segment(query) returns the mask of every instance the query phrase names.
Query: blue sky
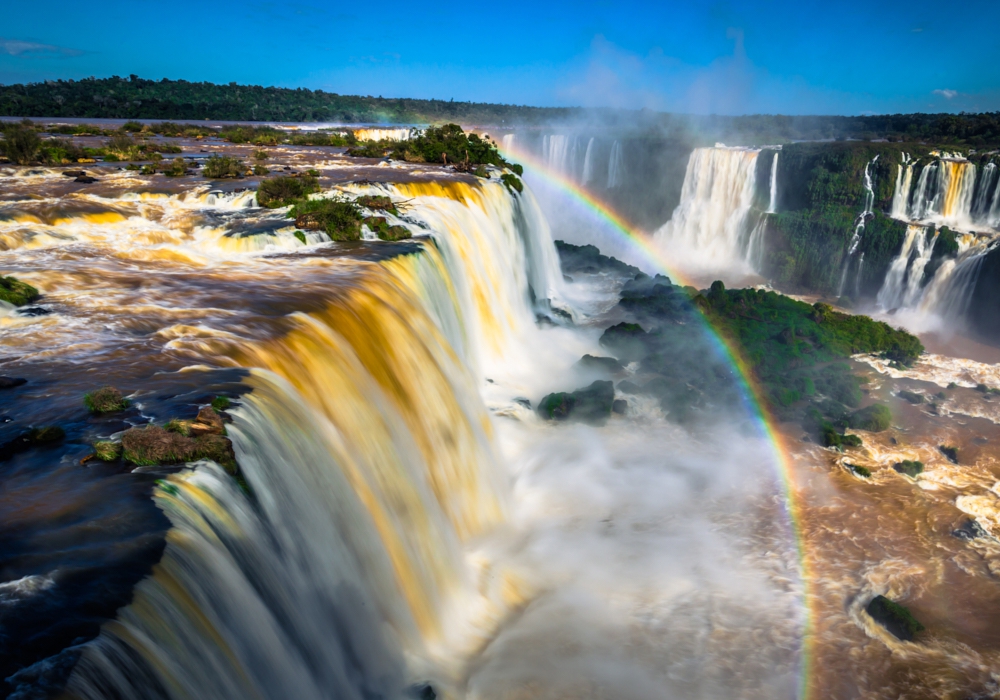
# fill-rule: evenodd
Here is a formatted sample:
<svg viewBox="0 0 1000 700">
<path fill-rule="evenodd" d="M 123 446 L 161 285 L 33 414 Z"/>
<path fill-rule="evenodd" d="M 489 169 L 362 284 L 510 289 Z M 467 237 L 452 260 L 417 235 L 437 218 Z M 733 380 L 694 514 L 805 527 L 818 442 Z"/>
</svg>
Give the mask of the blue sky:
<svg viewBox="0 0 1000 700">
<path fill-rule="evenodd" d="M 819 2 L 774 0 L 692 3 L 607 0 L 568 2 L 373 2 L 367 4 L 319 1 L 218 3 L 178 0 L 168 3 L 47 0 L 43 2 L 10 2 L 0 25 L 0 83 L 116 75 L 305 87 L 343 93 L 533 104 L 625 107 L 699 113 L 844 114 L 1000 110 L 1000 0 L 973 0 L 945 5 L 940 0 Z"/>
</svg>

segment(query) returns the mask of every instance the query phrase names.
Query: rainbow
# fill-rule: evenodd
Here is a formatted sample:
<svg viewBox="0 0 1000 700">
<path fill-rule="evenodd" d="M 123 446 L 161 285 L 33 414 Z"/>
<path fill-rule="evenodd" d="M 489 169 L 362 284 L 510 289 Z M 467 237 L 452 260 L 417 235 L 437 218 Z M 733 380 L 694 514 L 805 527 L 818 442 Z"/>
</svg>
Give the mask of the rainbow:
<svg viewBox="0 0 1000 700">
<path fill-rule="evenodd" d="M 797 697 L 801 700 L 808 700 L 811 689 L 811 667 L 813 655 L 813 595 L 811 569 L 804 542 L 802 512 L 798 501 L 789 449 L 764 401 L 765 393 L 737 346 L 717 330 L 702 312 L 703 325 L 720 358 L 732 365 L 748 412 L 754 419 L 761 434 L 771 446 L 778 475 L 778 482 L 785 502 L 799 565 L 799 573 L 803 586 L 803 608 L 805 613 L 800 665 L 800 675 Z M 684 275 L 671 268 L 663 253 L 653 244 L 649 236 L 633 227 L 625 218 L 580 185 L 549 167 L 538 158 L 522 149 L 509 146 L 504 150 L 529 168 L 530 173 L 541 177 L 567 194 L 574 200 L 610 226 L 612 231 L 625 241 L 655 268 L 682 285 L 696 286 Z"/>
</svg>

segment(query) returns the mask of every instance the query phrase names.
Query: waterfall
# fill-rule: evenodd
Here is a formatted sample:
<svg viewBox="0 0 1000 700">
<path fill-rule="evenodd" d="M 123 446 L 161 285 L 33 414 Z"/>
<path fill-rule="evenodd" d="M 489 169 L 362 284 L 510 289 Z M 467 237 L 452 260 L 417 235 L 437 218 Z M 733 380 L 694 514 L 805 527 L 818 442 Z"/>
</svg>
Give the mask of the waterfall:
<svg viewBox="0 0 1000 700">
<path fill-rule="evenodd" d="M 501 141 L 501 150 L 509 153 L 514 146 L 516 142 L 516 134 L 512 133 L 507 133 L 502 136 Z"/>
<path fill-rule="evenodd" d="M 770 199 L 767 213 L 775 213 L 777 210 L 777 170 L 780 151 L 776 151 L 772 160 L 770 172 Z"/>
<path fill-rule="evenodd" d="M 993 196 L 993 202 L 987 220 L 989 225 L 993 227 L 1000 227 L 1000 178 L 997 178 L 998 180 Z"/>
<path fill-rule="evenodd" d="M 748 217 L 754 198 L 758 149 L 732 148 L 719 144 L 714 147 L 695 149 L 689 158 L 680 200 L 670 219 L 654 233 L 654 241 L 665 253 L 693 268 L 708 269 L 748 268 L 749 229 Z"/>
<path fill-rule="evenodd" d="M 865 167 L 863 181 L 865 202 L 863 212 L 856 218 L 854 231 L 850 240 L 838 288 L 838 296 L 842 296 L 850 264 L 853 257 L 861 241 L 867 219 L 872 213 L 874 202 L 874 194 L 873 183 L 870 173 L 871 166 L 877 161 L 879 156 L 877 154 Z M 859 290 L 860 264 L 855 274 L 855 289 Z"/>
<path fill-rule="evenodd" d="M 355 138 L 360 141 L 400 140 L 409 140 L 411 133 L 410 128 L 362 128 L 354 130 Z"/>
<path fill-rule="evenodd" d="M 904 154 L 903 164 L 899 165 L 890 216 L 904 221 L 931 223 L 969 231 L 986 231 L 997 226 L 1000 220 L 994 213 L 1000 188 L 996 163 L 988 162 L 979 174 L 975 164 L 956 154 L 943 153 L 922 168 L 914 185 L 913 178 L 914 163 Z"/>
<path fill-rule="evenodd" d="M 543 136 L 543 156 L 547 166 L 561 173 L 569 173 L 569 168 L 570 144 L 569 139 L 566 135 L 560 134 L 553 134 Z"/>
<path fill-rule="evenodd" d="M 498 183 L 446 183 L 350 186 L 359 192 L 378 192 L 408 203 L 407 217 L 428 229 L 435 242 L 416 254 L 346 268 L 349 277 L 312 311 L 283 317 L 275 336 L 250 342 L 231 335 L 200 346 L 206 362 L 248 368 L 250 391 L 234 411 L 229 433 L 253 500 L 215 465 L 206 463 L 165 478 L 155 496 L 173 523 L 164 555 L 151 576 L 137 586 L 133 602 L 87 647 L 67 687 L 79 698 L 241 699 L 246 698 L 399 698 L 407 670 L 430 674 L 448 650 L 476 648 L 490 624 L 523 600 L 516 582 L 497 574 L 494 582 L 474 579 L 462 546 L 505 520 L 507 490 L 497 467 L 490 420 L 478 391 L 478 368 L 507 353 L 519 334 L 535 326 L 532 298 L 559 291 L 561 276 L 549 233 L 529 191 L 514 196 Z"/>
<path fill-rule="evenodd" d="M 581 182 L 586 185 L 594 179 L 594 148 L 595 138 L 591 137 L 588 142 L 585 154 Z"/>
<path fill-rule="evenodd" d="M 622 186 L 624 171 L 622 149 L 620 142 L 617 139 L 613 144 L 609 161 L 607 185 L 607 189 L 614 189 Z"/>
<path fill-rule="evenodd" d="M 919 294 L 925 268 L 933 253 L 933 249 L 938 237 L 937 231 L 928 245 L 927 240 L 927 228 L 911 224 L 907 229 L 906 235 L 900 252 L 892 262 L 882 286 L 877 296 L 877 302 L 880 307 L 887 310 L 912 304 Z"/>
</svg>

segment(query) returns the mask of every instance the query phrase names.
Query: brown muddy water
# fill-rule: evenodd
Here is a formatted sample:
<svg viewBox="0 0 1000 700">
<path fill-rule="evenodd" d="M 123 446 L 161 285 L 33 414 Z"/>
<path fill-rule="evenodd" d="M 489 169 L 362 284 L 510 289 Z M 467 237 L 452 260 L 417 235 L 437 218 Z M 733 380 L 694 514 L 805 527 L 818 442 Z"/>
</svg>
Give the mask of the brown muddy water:
<svg viewBox="0 0 1000 700">
<path fill-rule="evenodd" d="M 782 427 L 790 447 L 808 581 L 802 580 L 785 504 L 764 443 L 746 432 L 746 418 L 734 417 L 731 428 L 692 436 L 637 397 L 604 428 L 544 425 L 524 404 L 593 380 L 571 368 L 613 321 L 618 280 L 601 274 L 561 279 L 544 216 L 530 196 L 516 199 L 494 180 L 479 182 L 444 169 L 347 158 L 335 148 L 268 147 L 272 172 L 318 170 L 327 193 L 381 193 L 401 203 L 399 222 L 415 234 L 408 242 L 332 243 L 313 233 L 303 245 L 281 211 L 255 207 L 256 178 L 224 182 L 139 175 L 110 164 L 82 165 L 99 182 L 79 185 L 56 169 L 0 166 L 0 272 L 33 283 L 44 294 L 29 314 L 0 309 L 0 375 L 25 378 L 25 385 L 0 391 L 0 443 L 47 424 L 66 429 L 64 442 L 20 452 L 0 465 L 0 672 L 16 697 L 396 697 L 428 680 L 442 697 L 499 698 L 797 697 L 836 698 L 969 698 L 997 696 L 1000 654 L 1000 396 L 975 387 L 1000 388 L 1000 352 L 963 341 L 928 339 L 929 353 L 912 370 L 898 371 L 873 358 L 856 359 L 871 396 L 892 406 L 893 427 L 843 454 L 820 448 L 793 426 Z M 86 459 L 93 443 L 136 425 L 190 416 L 220 394 L 235 401 L 229 428 L 250 496 L 212 464 L 135 469 Z M 877 593 L 906 605 L 927 628 L 912 642 L 899 641 L 863 611 Z M 133 402 L 124 413 L 94 418 L 84 408 L 82 394 L 110 383 Z M 196 161 L 218 151 L 248 159 L 253 149 L 207 140 L 176 141 Z M 921 460 L 926 469 L 914 479 L 892 468 L 902 460 Z M 574 315 L 573 327 L 538 319 L 558 307 Z M 899 396 L 902 389 L 925 397 L 916 405 Z M 957 465 L 940 447 L 957 447 Z"/>
</svg>

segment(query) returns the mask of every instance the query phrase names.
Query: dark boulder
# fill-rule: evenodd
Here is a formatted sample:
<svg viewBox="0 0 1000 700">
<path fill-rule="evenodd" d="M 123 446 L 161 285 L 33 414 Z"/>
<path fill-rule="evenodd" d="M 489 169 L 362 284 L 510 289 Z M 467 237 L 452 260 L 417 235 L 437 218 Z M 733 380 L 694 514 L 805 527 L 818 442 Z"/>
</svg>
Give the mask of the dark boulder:
<svg viewBox="0 0 1000 700">
<path fill-rule="evenodd" d="M 12 388 L 26 384 L 28 381 L 22 378 L 17 378 L 2 376 L 0 376 L 0 389 L 7 389 Z"/>
<path fill-rule="evenodd" d="M 614 402 L 614 387 L 612 381 L 594 381 L 590 386 L 571 393 L 559 392 L 545 396 L 539 404 L 538 412 L 544 418 L 550 420 L 566 420 L 571 419 L 595 425 L 603 425 L 611 415 Z"/>
<path fill-rule="evenodd" d="M 70 170 L 64 171 L 62 173 L 63 176 L 75 178 L 88 176 L 86 172 L 82 170 Z"/>
<path fill-rule="evenodd" d="M 969 541 L 980 538 L 989 536 L 989 534 L 975 519 L 969 518 L 958 528 L 950 533 L 955 537 L 964 540 Z"/>
<path fill-rule="evenodd" d="M 0 461 L 8 459 L 19 453 L 35 447 L 51 446 L 60 442 L 65 438 L 65 431 L 57 426 L 47 426 L 49 427 L 36 428 L 23 433 L 11 440 L 0 444 Z"/>
<path fill-rule="evenodd" d="M 947 446 L 943 445 L 939 447 L 940 452 L 946 456 L 951 462 L 957 465 L 959 462 L 958 455 L 958 451 L 957 447 L 951 446 Z"/>
<path fill-rule="evenodd" d="M 86 175 L 75 177 L 74 182 L 78 183 L 89 184 L 94 183 L 98 181 L 98 179 L 94 177 Z"/>
<path fill-rule="evenodd" d="M 585 370 L 600 371 L 610 373 L 617 373 L 623 371 L 624 367 L 620 361 L 611 357 L 593 356 L 586 353 L 577 363 L 578 367 Z"/>
<path fill-rule="evenodd" d="M 624 361 L 630 361 L 642 359 L 648 354 L 647 345 L 648 335 L 644 329 L 638 324 L 622 322 L 606 329 L 599 341 L 602 346 L 607 348 L 616 354 L 618 358 Z"/>
<path fill-rule="evenodd" d="M 913 616 L 907 608 L 890 600 L 884 596 L 878 595 L 870 602 L 866 608 L 867 613 L 876 621 L 902 641 L 912 641 L 917 633 L 926 628 L 917 620 Z"/>
<path fill-rule="evenodd" d="M 615 399 L 612 404 L 612 412 L 616 414 L 623 415 L 627 412 L 628 406 L 628 402 L 624 399 Z"/>
</svg>

